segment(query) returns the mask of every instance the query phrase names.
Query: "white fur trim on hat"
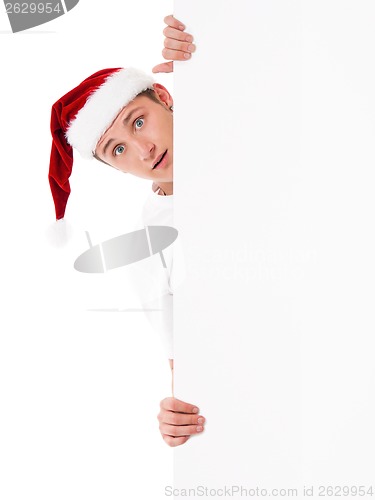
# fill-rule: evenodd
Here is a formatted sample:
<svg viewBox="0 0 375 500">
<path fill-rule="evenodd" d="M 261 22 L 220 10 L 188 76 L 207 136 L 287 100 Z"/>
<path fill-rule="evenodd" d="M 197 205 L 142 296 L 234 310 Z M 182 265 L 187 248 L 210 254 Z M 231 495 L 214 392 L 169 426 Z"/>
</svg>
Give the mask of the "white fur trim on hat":
<svg viewBox="0 0 375 500">
<path fill-rule="evenodd" d="M 154 79 L 145 73 L 135 68 L 127 68 L 118 70 L 108 77 L 100 87 L 94 91 L 69 125 L 65 135 L 68 143 L 78 150 L 83 157 L 88 158 L 92 158 L 96 146 L 101 137 L 109 127 L 122 109 L 140 93 L 145 90 L 153 87 Z"/>
</svg>

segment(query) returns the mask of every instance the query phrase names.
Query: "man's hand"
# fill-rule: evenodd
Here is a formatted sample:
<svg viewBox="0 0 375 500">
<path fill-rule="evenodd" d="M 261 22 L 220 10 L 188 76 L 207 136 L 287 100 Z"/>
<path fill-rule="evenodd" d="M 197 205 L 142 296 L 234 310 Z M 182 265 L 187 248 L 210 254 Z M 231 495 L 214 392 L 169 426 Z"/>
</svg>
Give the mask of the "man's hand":
<svg viewBox="0 0 375 500">
<path fill-rule="evenodd" d="M 172 397 L 167 397 L 160 402 L 160 411 L 158 415 L 159 425 L 159 429 L 165 442 L 172 447 L 178 446 L 183 444 L 188 440 L 191 435 L 201 433 L 204 429 L 205 418 L 199 415 L 199 409 L 195 407 L 195 406 Z"/>
<path fill-rule="evenodd" d="M 164 44 L 164 48 L 162 52 L 163 58 L 171 60 L 170 62 L 159 64 L 152 69 L 153 73 L 165 72 L 166 73 L 173 72 L 173 61 L 186 60 L 190 59 L 192 54 L 196 48 L 194 44 L 192 35 L 185 33 L 185 26 L 171 15 L 165 17 L 164 21 L 168 26 L 162 31 L 165 36 Z"/>
</svg>

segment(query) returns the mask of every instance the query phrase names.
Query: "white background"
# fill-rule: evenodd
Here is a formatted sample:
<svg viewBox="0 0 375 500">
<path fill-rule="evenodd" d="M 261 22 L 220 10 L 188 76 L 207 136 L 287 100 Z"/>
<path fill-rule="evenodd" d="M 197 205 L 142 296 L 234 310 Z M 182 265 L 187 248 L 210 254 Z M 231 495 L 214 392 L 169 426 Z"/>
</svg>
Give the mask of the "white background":
<svg viewBox="0 0 375 500">
<path fill-rule="evenodd" d="M 242 484 L 246 487 L 370 484 L 374 471 L 373 264 L 374 67 L 373 2 L 213 2 L 184 4 L 178 1 L 176 12 L 195 36 L 199 49 L 191 62 L 179 65 L 176 77 L 176 225 L 189 245 L 186 249 L 189 279 L 176 295 L 176 396 L 198 404 L 207 419 L 206 432 L 176 450 L 176 486 Z M 88 230 L 94 243 L 132 228 L 150 188 L 148 182 L 124 176 L 96 162 L 75 161 L 67 212 L 73 234 L 68 245 L 59 250 L 50 246 L 46 233 L 55 216 L 47 178 L 51 142 L 49 129 L 50 109 L 54 101 L 98 68 L 132 65 L 148 70 L 161 60 L 163 16 L 173 11 L 171 2 L 81 2 L 64 17 L 25 33 L 11 34 L 5 13 L 0 16 L 2 70 L 1 115 L 2 174 L 1 219 L 2 301 L 0 359 L 0 497 L 6 499 L 164 498 L 163 487 L 172 482 L 172 451 L 161 440 L 156 419 L 160 399 L 170 394 L 170 369 L 156 334 L 139 313 L 89 313 L 90 308 L 127 307 L 131 303 L 121 275 L 94 280 L 74 272 L 71 262 L 88 246 L 83 231 Z M 157 79 L 171 90 L 173 77 L 166 75 Z M 250 271 L 249 279 L 241 278 L 244 268 Z"/>
<path fill-rule="evenodd" d="M 297 0 L 176 1 L 175 12 L 194 34 L 198 49 L 189 66 L 180 63 L 175 70 L 175 224 L 185 245 L 187 280 L 175 293 L 175 396 L 196 403 L 207 420 L 205 431 L 185 448 L 175 449 L 175 488 L 195 488 L 200 484 L 220 494 L 219 488 L 234 485 L 245 488 L 298 488 L 298 498 L 303 498 L 303 487 L 314 487 L 314 498 L 319 498 L 319 486 L 374 486 L 375 446 L 374 298 L 375 268 L 374 214 L 375 114 L 374 28 L 375 8 L 373 1 L 331 0 L 304 2 Z M 332 492 L 342 496 L 344 490 Z"/>
<path fill-rule="evenodd" d="M 88 246 L 84 231 L 89 230 L 93 244 L 133 229 L 145 199 L 151 189 L 150 182 L 124 175 L 96 161 L 83 161 L 77 154 L 71 179 L 72 191 L 65 214 L 73 234 L 64 248 L 52 248 L 47 236 L 56 217 L 47 179 L 51 144 L 49 125 L 51 106 L 61 96 L 100 68 L 135 66 L 150 72 L 152 67 L 162 61 L 164 16 L 173 12 L 172 1 L 117 2 L 80 0 L 77 6 L 61 18 L 23 33 L 12 34 L 3 7 L 0 14 L 1 80 L 1 231 L 2 293 L 0 351 L 0 496 L 1 500 L 22 499 L 77 499 L 164 498 L 164 487 L 172 482 L 172 449 L 166 446 L 159 433 L 157 417 L 160 399 L 171 395 L 171 374 L 167 358 L 157 335 L 140 312 L 88 312 L 94 308 L 127 308 L 135 305 L 121 273 L 103 276 L 85 276 L 73 270 L 73 261 Z M 156 79 L 172 91 L 173 75 L 162 75 Z"/>
</svg>

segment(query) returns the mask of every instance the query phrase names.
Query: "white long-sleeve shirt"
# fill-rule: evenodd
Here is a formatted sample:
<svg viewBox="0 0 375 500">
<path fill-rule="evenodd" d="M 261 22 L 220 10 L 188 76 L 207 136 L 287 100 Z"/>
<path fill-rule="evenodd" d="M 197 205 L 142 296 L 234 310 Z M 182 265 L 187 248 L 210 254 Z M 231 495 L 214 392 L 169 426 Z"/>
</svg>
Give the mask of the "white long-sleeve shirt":
<svg viewBox="0 0 375 500">
<path fill-rule="evenodd" d="M 173 288 L 172 279 L 173 257 L 173 245 L 163 250 L 163 254 L 167 268 L 164 268 L 161 260 L 155 265 L 153 270 L 154 280 L 159 288 L 159 296 L 145 304 L 149 308 L 161 309 L 159 313 L 155 311 L 145 311 L 147 317 L 153 327 L 159 334 L 166 353 L 169 359 L 173 359 Z M 163 196 L 152 191 L 146 200 L 142 212 L 142 220 L 144 226 L 155 225 L 160 225 L 173 226 L 173 195 L 167 196 Z"/>
<path fill-rule="evenodd" d="M 184 259 L 179 235 L 175 242 L 162 252 L 166 267 L 163 266 L 162 260 L 159 254 L 154 255 L 135 264 L 137 268 L 132 281 L 147 318 L 154 329 L 158 332 L 165 351 L 169 359 L 173 359 L 173 292 L 183 279 L 185 275 Z M 143 206 L 141 219 L 137 226 L 173 226 L 173 195 L 163 196 L 151 191 Z"/>
</svg>

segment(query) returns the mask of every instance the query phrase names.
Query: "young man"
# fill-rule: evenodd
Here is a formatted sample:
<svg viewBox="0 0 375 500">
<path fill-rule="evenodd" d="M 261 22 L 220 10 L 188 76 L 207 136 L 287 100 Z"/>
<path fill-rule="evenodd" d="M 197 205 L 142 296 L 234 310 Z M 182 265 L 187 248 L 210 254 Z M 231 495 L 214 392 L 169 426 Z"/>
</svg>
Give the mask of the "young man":
<svg viewBox="0 0 375 500">
<path fill-rule="evenodd" d="M 52 107 L 51 126 L 53 141 L 49 174 L 50 185 L 55 204 L 57 220 L 63 218 L 70 191 L 69 180 L 73 163 L 73 147 L 85 157 L 93 157 L 123 172 L 132 174 L 152 181 L 152 195 L 146 206 L 146 225 L 171 225 L 173 185 L 173 100 L 167 89 L 142 72 L 132 68 L 115 68 L 98 71 L 57 101 Z M 186 442 L 192 434 L 202 432 L 204 420 L 195 406 L 172 397 L 161 400 L 158 417 L 160 432 L 168 446 L 177 446 Z M 164 31 L 165 38 L 163 56 L 172 60 L 154 67 L 153 72 L 173 72 L 173 60 L 187 60 L 195 49 L 192 36 L 185 32 L 183 24 L 172 16 L 168 16 L 164 19 L 167 26 Z M 171 293 L 165 295 L 167 307 L 171 308 Z M 173 353 L 170 358 L 173 389 Z M 172 342 L 170 329 L 168 342 Z M 151 221 L 156 213 L 158 218 Z"/>
</svg>

